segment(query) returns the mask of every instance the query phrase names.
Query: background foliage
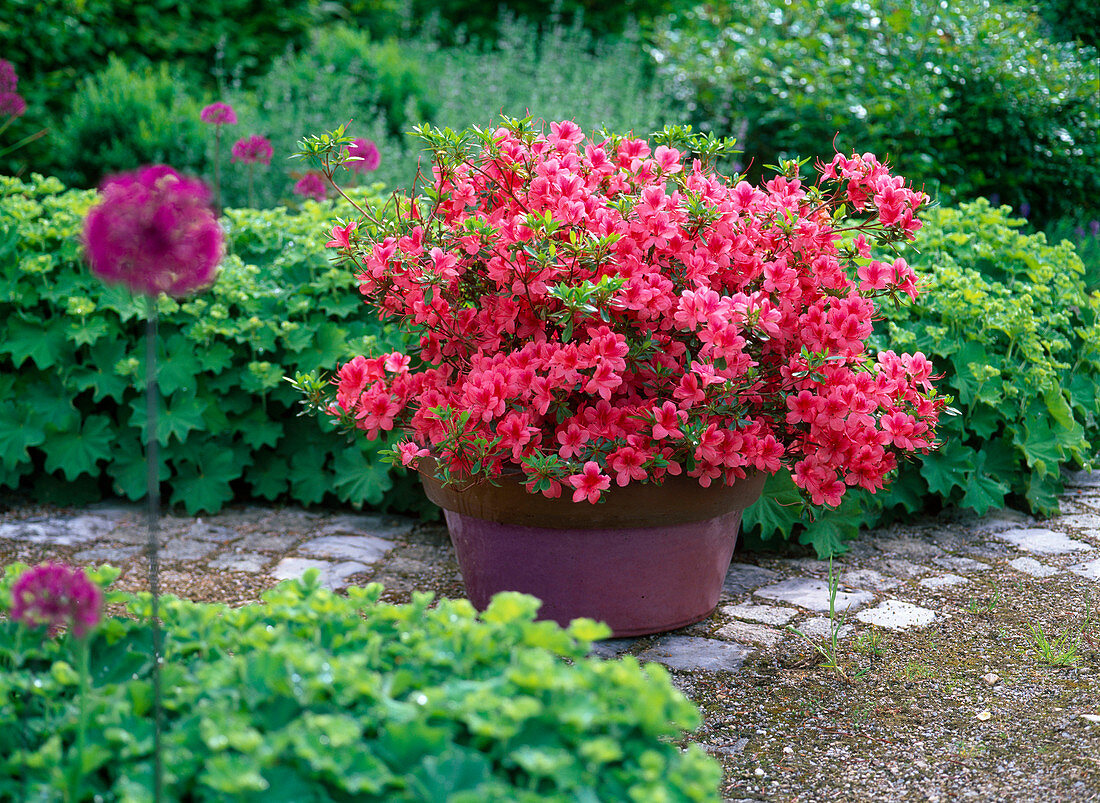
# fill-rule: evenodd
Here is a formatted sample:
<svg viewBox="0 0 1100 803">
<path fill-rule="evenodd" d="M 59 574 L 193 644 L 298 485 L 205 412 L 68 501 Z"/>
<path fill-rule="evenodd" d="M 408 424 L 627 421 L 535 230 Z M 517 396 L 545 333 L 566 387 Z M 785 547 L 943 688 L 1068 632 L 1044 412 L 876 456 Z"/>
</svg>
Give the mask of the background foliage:
<svg viewBox="0 0 1100 803">
<path fill-rule="evenodd" d="M 164 769 L 177 799 L 281 802 L 320 800 L 434 801 L 717 801 L 721 769 L 697 744 L 682 749 L 678 739 L 701 722 L 698 711 L 673 685 L 661 665 L 586 657 L 593 639 L 608 634 L 607 626 L 579 619 L 565 631 L 552 622 L 532 622 L 539 601 L 513 593 L 499 595 L 479 617 L 467 600 L 443 600 L 431 608 L 431 594 L 417 594 L 410 605 L 379 604 L 380 585 L 349 589 L 346 597 L 322 589 L 315 569 L 300 581 L 283 584 L 264 594 L 264 603 L 237 608 L 163 598 Z M 61 800 L 78 722 L 76 652 L 71 638 L 43 639 L 6 619 L 0 623 L 0 793 L 4 800 Z M 112 617 L 90 636 L 92 674 L 82 786 L 91 799 L 146 800 L 151 786 L 153 739 L 149 594 L 114 593 L 109 600 L 125 605 L 128 617 Z M 0 581 L 0 611 L 4 611 L 21 564 L 14 564 Z M 103 568 L 100 579 L 117 577 L 118 570 Z"/>
<path fill-rule="evenodd" d="M 1040 222 L 1084 210 L 1094 218 L 1100 215 L 1100 85 L 1095 50 L 1046 39 L 1040 18 L 1017 7 L 989 0 L 856 3 L 849 0 L 812 0 L 778 5 L 765 0 L 699 5 L 664 22 L 654 52 L 665 75 L 701 127 L 740 138 L 757 171 L 784 156 L 829 157 L 835 149 L 889 155 L 899 173 L 938 192 L 943 202 L 993 194 L 1019 210 L 1026 203 Z"/>
<path fill-rule="evenodd" d="M 191 512 L 216 511 L 231 499 L 246 496 L 311 504 L 327 501 L 411 511 L 427 508 L 417 481 L 379 459 L 380 444 L 346 443 L 316 420 L 296 416 L 298 395 L 283 378 L 299 371 L 329 370 L 356 354 L 402 347 L 406 337 L 370 318 L 358 298 L 352 274 L 329 264 L 322 237 L 337 209 L 309 201 L 296 216 L 282 209 L 226 211 L 228 253 L 214 288 L 180 304 L 160 298 L 159 413 L 157 436 L 163 457 L 164 499 Z M 135 500 L 144 496 L 144 302 L 118 286 L 106 286 L 81 263 L 82 218 L 96 196 L 88 191 L 66 191 L 57 180 L 36 178 L 31 184 L 0 177 L 0 476 L 0 485 L 72 504 L 91 501 L 111 491 Z M 363 203 L 378 200 L 362 191 Z"/>
</svg>

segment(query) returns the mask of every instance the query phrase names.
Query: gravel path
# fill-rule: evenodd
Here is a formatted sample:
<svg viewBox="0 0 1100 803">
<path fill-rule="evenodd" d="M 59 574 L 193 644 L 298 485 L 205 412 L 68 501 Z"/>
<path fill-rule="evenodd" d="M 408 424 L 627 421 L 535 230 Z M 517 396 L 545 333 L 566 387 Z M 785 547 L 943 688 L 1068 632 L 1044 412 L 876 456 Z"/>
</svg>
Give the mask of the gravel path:
<svg viewBox="0 0 1100 803">
<path fill-rule="evenodd" d="M 596 651 L 611 660 L 623 653 L 662 663 L 705 714 L 705 725 L 692 736 L 725 766 L 723 793 L 728 800 L 863 801 L 895 800 L 1068 801 L 1100 800 L 1100 476 L 1075 475 L 1063 497 L 1061 517 L 1040 522 L 1009 510 L 983 519 L 918 521 L 866 534 L 835 564 L 837 620 L 844 616 L 834 653 L 824 637 L 829 633 L 829 564 L 790 555 L 736 553 L 718 611 L 702 622 L 667 635 L 603 642 Z M 417 589 L 461 597 L 464 587 L 444 528 L 399 517 L 248 507 L 200 518 L 168 516 L 161 520 L 164 592 L 198 600 L 243 604 L 257 601 L 265 588 L 316 565 L 331 588 L 379 580 L 387 587 L 383 599 L 402 603 Z M 107 562 L 124 568 L 118 586 L 132 590 L 145 588 L 144 524 L 138 508 L 104 504 L 77 510 L 20 507 L 0 514 L 0 564 L 60 559 L 87 565 Z M 1044 658 L 1034 640 L 1039 627 L 1048 643 L 1066 638 Z"/>
</svg>

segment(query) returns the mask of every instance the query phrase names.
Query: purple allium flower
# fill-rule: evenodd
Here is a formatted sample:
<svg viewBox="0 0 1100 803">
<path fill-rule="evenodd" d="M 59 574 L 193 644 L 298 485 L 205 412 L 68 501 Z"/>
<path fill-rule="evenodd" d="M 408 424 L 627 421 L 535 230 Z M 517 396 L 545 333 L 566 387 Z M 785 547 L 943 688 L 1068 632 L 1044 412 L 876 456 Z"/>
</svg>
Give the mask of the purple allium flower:
<svg viewBox="0 0 1100 803">
<path fill-rule="evenodd" d="M 89 579 L 82 569 L 48 562 L 28 570 L 19 577 L 13 588 L 12 619 L 32 627 L 47 626 L 49 636 L 55 635 L 62 626 L 67 625 L 78 639 L 95 627 L 101 619 L 103 596 L 97 585 Z"/>
<path fill-rule="evenodd" d="M 242 138 L 233 145 L 231 162 L 270 164 L 273 154 L 273 148 L 271 142 L 261 135 L 254 135 L 249 138 Z"/>
<path fill-rule="evenodd" d="M 1019 208 L 1019 212 L 1022 217 L 1028 218 L 1030 214 L 1031 208 L 1029 203 L 1025 201 L 1026 202 L 1021 203 Z"/>
<path fill-rule="evenodd" d="M 295 185 L 293 191 L 297 194 L 306 198 L 312 198 L 318 201 L 325 200 L 327 193 L 327 189 L 322 176 L 318 173 L 314 172 L 309 172 L 302 177 Z"/>
<path fill-rule="evenodd" d="M 1094 220 L 1090 221 L 1088 225 L 1089 232 L 1091 233 L 1093 237 L 1100 237 L 1100 220 Z"/>
<path fill-rule="evenodd" d="M 6 60 L 0 58 L 0 93 L 15 93 L 18 85 L 18 77 L 12 64 Z"/>
<path fill-rule="evenodd" d="M 1074 228 L 1074 234 L 1079 240 L 1085 238 L 1086 232 L 1085 227 L 1081 225 L 1076 225 Z"/>
<path fill-rule="evenodd" d="M 84 239 L 87 255 L 93 271 L 107 281 L 124 283 L 136 292 L 152 295 L 163 292 L 173 296 L 184 295 L 211 283 L 223 253 L 223 234 L 211 208 L 209 191 L 201 181 L 184 177 L 168 166 L 154 165 L 107 179 L 101 190 L 101 202 L 90 210 L 85 222 Z"/>
<path fill-rule="evenodd" d="M 26 104 L 23 98 L 17 93 L 13 91 L 0 92 L 0 116 L 4 116 L 19 117 L 26 111 Z"/>
<path fill-rule="evenodd" d="M 998 208 L 1001 204 L 1001 199 L 999 193 L 993 193 L 988 196 L 988 200 L 992 208 Z"/>
<path fill-rule="evenodd" d="M 205 107 L 201 112 L 200 116 L 202 121 L 219 126 L 225 124 L 237 124 L 237 118 L 233 109 L 229 104 L 221 102 L 216 102 Z"/>
<path fill-rule="evenodd" d="M 377 169 L 380 163 L 380 153 L 374 142 L 363 138 L 357 138 L 347 147 L 348 155 L 352 157 L 359 157 L 354 161 L 350 161 L 346 163 L 351 170 L 357 173 L 365 173 Z"/>
</svg>

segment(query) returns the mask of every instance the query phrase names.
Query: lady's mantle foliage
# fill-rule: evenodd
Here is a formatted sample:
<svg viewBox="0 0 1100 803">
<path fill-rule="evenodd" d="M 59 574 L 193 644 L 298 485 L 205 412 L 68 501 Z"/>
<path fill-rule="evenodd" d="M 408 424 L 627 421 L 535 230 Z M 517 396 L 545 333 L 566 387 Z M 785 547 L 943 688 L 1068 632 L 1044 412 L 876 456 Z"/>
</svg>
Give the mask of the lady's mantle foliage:
<svg viewBox="0 0 1100 803">
<path fill-rule="evenodd" d="M 101 191 L 102 201 L 88 213 L 84 230 L 84 241 L 93 271 L 107 281 L 125 284 L 136 292 L 152 295 L 164 292 L 172 296 L 186 295 L 211 283 L 224 252 L 223 235 L 210 205 L 210 196 L 202 182 L 182 176 L 170 167 L 157 165 L 107 179 Z"/>
<path fill-rule="evenodd" d="M 407 466 L 432 453 L 445 480 L 522 468 L 530 490 L 557 497 L 566 484 L 576 500 L 595 502 L 608 487 L 685 472 L 705 485 L 786 467 L 815 504 L 837 505 L 849 485 L 878 490 L 900 455 L 934 449 L 935 426 L 945 403 L 932 386 L 932 366 L 925 357 L 884 351 L 872 359 L 865 349 L 879 297 L 917 296 L 916 275 L 902 258 L 875 258 L 871 248 L 912 239 L 926 195 L 911 189 L 872 156 L 836 156 L 812 186 L 803 182 L 794 163 L 760 188 L 715 174 L 672 145 L 705 145 L 669 128 L 652 144 L 626 136 L 588 141 L 574 122 L 550 123 L 548 134 L 523 121 L 510 121 L 493 132 L 420 131 L 434 155 L 433 177 L 421 200 L 399 199 L 395 214 L 361 227 L 336 226 L 330 244 L 359 269 L 360 291 L 384 318 L 395 318 L 421 335 L 419 354 L 358 357 L 341 368 L 327 410 L 340 424 L 376 438 L 380 432 L 403 426 L 410 436 L 393 455 Z"/>
<path fill-rule="evenodd" d="M 439 600 L 418 592 L 407 605 L 384 605 L 378 584 L 337 595 L 320 587 L 317 570 L 265 592 L 262 603 L 235 608 L 163 598 L 165 703 L 164 766 L 182 800 L 354 800 L 360 803 L 469 800 L 533 803 L 587 801 L 718 801 L 721 767 L 697 745 L 682 746 L 684 734 L 700 725 L 699 711 L 674 687 L 660 664 L 641 665 L 632 655 L 612 662 L 588 656 L 592 639 L 607 636 L 607 627 L 589 620 L 575 620 L 567 629 L 534 620 L 539 601 L 516 593 L 500 594 L 480 616 L 467 600 Z M 146 799 L 154 744 L 150 712 L 149 595 L 107 590 L 108 601 L 126 606 L 126 615 L 109 618 L 87 638 L 92 670 L 87 700 L 90 727 L 82 760 L 72 749 L 79 725 L 72 641 L 19 638 L 24 625 L 4 617 L 10 585 L 27 567 L 16 563 L 0 573 L 0 687 L 6 691 L 0 713 L 0 800 Z M 78 773 L 86 798 L 65 797 L 66 772 Z M 92 576 L 109 583 L 120 571 L 102 566 Z"/>
</svg>

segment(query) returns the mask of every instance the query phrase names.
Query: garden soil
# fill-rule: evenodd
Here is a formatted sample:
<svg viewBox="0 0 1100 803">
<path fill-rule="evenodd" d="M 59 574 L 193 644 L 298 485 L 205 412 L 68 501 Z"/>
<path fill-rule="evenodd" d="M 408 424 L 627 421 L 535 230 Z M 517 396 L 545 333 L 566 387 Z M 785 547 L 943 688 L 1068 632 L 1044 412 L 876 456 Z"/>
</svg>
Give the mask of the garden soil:
<svg viewBox="0 0 1100 803">
<path fill-rule="evenodd" d="M 674 681 L 702 710 L 704 724 L 687 738 L 701 744 L 724 768 L 721 796 L 729 801 L 1100 801 L 1100 477 L 1072 476 L 1058 518 L 1040 522 L 1007 510 L 979 520 L 943 516 L 865 534 L 831 566 L 800 552 L 736 554 L 719 608 L 710 618 L 671 634 L 601 643 L 597 651 L 609 661 L 628 654 L 668 665 Z M 199 518 L 168 514 L 161 520 L 163 590 L 181 597 L 239 605 L 254 602 L 279 579 L 316 565 L 333 588 L 378 580 L 387 587 L 383 599 L 403 603 L 417 590 L 458 598 L 464 589 L 444 527 L 392 517 L 242 506 Z M 110 562 L 124 568 L 117 586 L 134 592 L 146 588 L 145 530 L 140 509 L 111 504 L 76 510 L 16 504 L 0 512 L 0 564 L 61 559 L 86 565 Z M 834 613 L 829 615 L 830 578 L 835 582 Z M 834 649 L 828 634 L 840 625 Z"/>
</svg>

